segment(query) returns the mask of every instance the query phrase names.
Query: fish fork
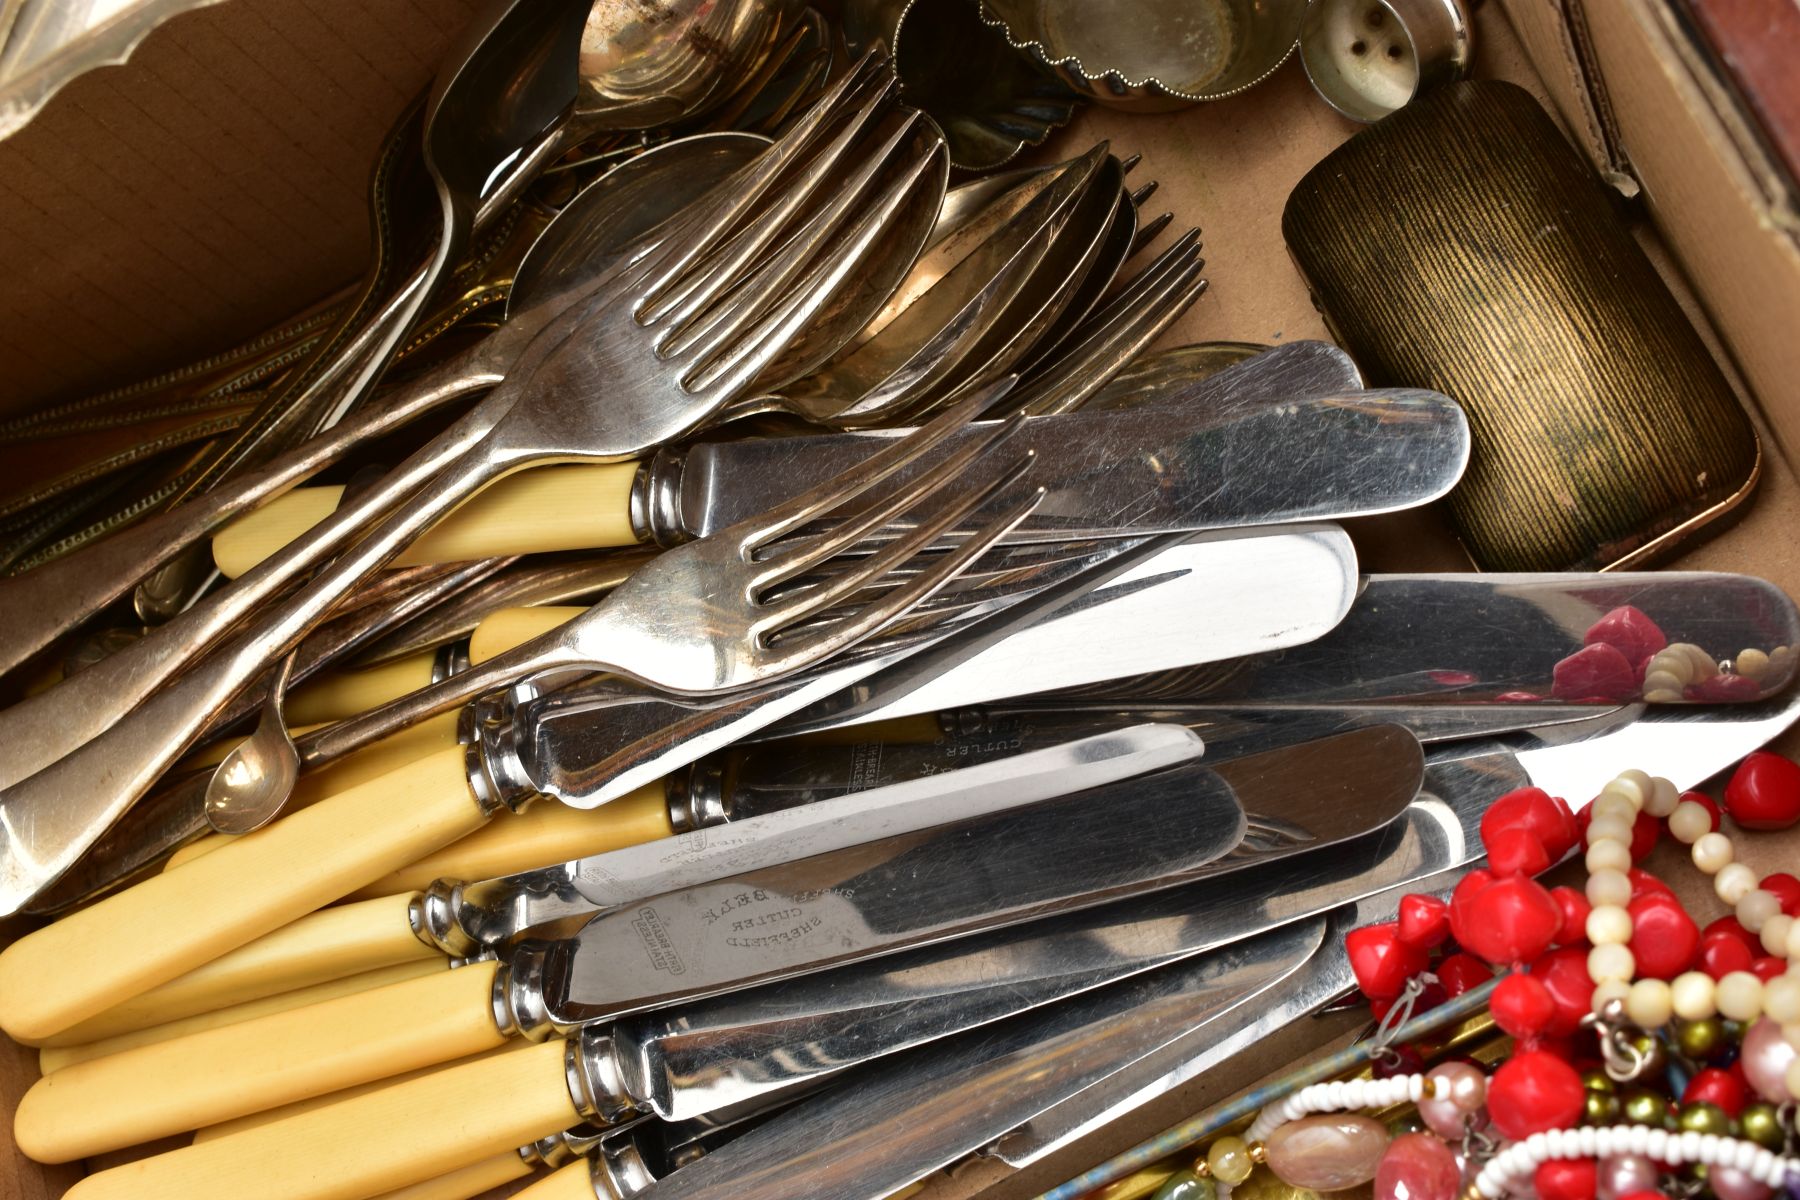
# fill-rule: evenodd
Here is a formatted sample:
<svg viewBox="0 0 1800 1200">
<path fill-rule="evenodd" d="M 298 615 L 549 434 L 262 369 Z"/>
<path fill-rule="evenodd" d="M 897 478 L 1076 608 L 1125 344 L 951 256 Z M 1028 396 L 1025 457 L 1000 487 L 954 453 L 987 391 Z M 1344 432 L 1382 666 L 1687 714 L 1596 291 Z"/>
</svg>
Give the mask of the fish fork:
<svg viewBox="0 0 1800 1200">
<path fill-rule="evenodd" d="M 1036 507 L 1041 492 L 987 514 L 969 541 L 851 617 L 814 629 L 802 623 L 911 561 L 933 541 L 1016 483 L 1032 457 L 987 455 L 1021 426 L 1016 420 L 994 426 L 979 448 L 949 450 L 899 496 L 865 494 L 944 442 L 979 412 L 989 395 L 977 392 L 927 427 L 838 479 L 761 516 L 667 552 L 634 574 L 581 622 L 522 648 L 529 663 L 557 665 L 579 655 L 590 669 L 611 669 L 675 693 L 712 693 L 774 680 L 844 650 L 941 590 Z M 453 747 L 325 800 L 169 873 L 156 876 L 23 938 L 0 955 L 0 1025 L 17 1037 L 40 1040 L 214 958 L 482 827 L 504 804 Z M 918 522 L 918 533 L 818 586 L 770 601 L 766 593 L 837 555 L 842 548 L 903 512 Z M 10 812 L 1 833 L 10 852 L 21 846 L 19 816 L 49 820 L 90 807 L 85 796 L 49 794 L 33 813 Z M 31 870 L 39 860 L 9 852 L 2 884 L 15 907 L 35 890 Z M 824 516 L 838 522 L 824 534 L 806 528 Z M 63 773 L 60 762 L 31 783 Z M 144 711 L 157 720 L 160 695 Z M 110 805 L 104 794 L 91 807 Z"/>
<path fill-rule="evenodd" d="M 157 686 L 231 626 L 213 605 L 198 622 L 174 622 L 89 673 L 0 715 L 9 784 L 0 796 L 0 911 L 8 911 L 62 870 L 187 747 L 208 718 L 430 523 L 484 485 L 530 462 L 625 459 L 695 428 L 741 394 L 800 338 L 810 318 L 844 288 L 857 286 L 857 267 L 920 188 L 941 185 L 942 141 L 917 114 L 887 122 L 894 107 L 892 74 L 880 60 L 864 65 L 807 136 L 776 144 L 727 187 L 674 219 L 661 241 L 613 271 L 585 303 L 566 313 L 526 352 L 512 375 L 472 412 L 406 461 L 383 481 L 227 589 L 239 618 L 250 612 L 240 588 L 260 599 L 391 508 L 389 519 L 338 558 L 305 588 L 171 685 Z M 812 134 L 828 142 L 810 159 L 801 153 Z"/>
</svg>

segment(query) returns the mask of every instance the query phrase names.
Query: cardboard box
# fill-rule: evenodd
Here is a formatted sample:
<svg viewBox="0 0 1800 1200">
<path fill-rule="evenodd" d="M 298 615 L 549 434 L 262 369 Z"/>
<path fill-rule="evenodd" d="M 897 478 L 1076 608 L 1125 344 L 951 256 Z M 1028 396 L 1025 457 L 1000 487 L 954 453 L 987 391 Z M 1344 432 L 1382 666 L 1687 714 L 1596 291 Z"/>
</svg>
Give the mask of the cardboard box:
<svg viewBox="0 0 1800 1200">
<path fill-rule="evenodd" d="M 8 269 L 0 274 L 0 411 L 59 400 L 148 375 L 243 339 L 356 277 L 366 248 L 363 185 L 376 145 L 400 108 L 426 83 L 441 47 L 473 6 L 471 0 L 233 0 L 176 17 L 150 35 L 124 65 L 96 70 L 65 87 L 28 126 L 0 144 L 0 239 Z M 1742 521 L 1675 565 L 1756 573 L 1800 592 L 1800 499 L 1791 462 L 1800 449 L 1800 404 L 1789 381 L 1800 377 L 1800 255 L 1771 166 L 1665 5 L 1654 0 L 1592 0 L 1578 7 L 1552 0 L 1497 0 L 1479 8 L 1477 74 L 1519 81 L 1545 99 L 1597 166 L 1644 200 L 1643 236 L 1751 404 L 1769 452 L 1761 490 Z M 1139 117 L 1091 107 L 1033 156 L 1050 161 L 1108 137 L 1116 151 L 1144 156 L 1132 183 L 1162 182 L 1149 208 L 1205 230 L 1211 289 L 1164 340 L 1166 344 L 1220 338 L 1275 343 L 1325 334 L 1280 241 L 1280 207 L 1295 180 L 1356 128 L 1315 100 L 1295 60 L 1245 95 L 1172 114 Z M 1253 1082 L 1269 1063 L 1265 1057 L 1225 1068 L 1019 1175 L 979 1160 L 929 1182 L 930 1198 L 1030 1196 Z M 1466 570 L 1467 561 L 1434 512 L 1363 522 L 1356 531 L 1368 570 Z M 6 1141 L 0 1198 L 58 1197 L 80 1168 L 46 1168 L 20 1158 Z M 35 1055 L 8 1044 L 0 1058 L 0 1096 L 8 1113 L 35 1076 Z M 1346 1030 L 1341 1020 L 1299 1023 L 1282 1042 L 1281 1053 L 1300 1058 Z M 1751 840 L 1765 870 L 1792 853 L 1796 838 Z M 1711 915 L 1717 903 L 1694 894 L 1694 911 Z M 1670 878 L 1694 882 L 1669 856 Z"/>
</svg>

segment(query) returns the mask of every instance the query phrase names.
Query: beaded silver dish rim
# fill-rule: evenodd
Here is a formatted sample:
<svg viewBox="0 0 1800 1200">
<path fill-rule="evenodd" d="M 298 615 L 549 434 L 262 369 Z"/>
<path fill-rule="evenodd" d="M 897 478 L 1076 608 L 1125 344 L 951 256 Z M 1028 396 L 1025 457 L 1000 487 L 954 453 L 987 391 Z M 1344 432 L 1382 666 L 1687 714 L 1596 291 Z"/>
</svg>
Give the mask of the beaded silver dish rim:
<svg viewBox="0 0 1800 1200">
<path fill-rule="evenodd" d="M 1019 137 L 1014 132 L 1000 131 L 990 121 L 981 121 L 982 127 L 994 131 L 997 141 L 1014 143 L 1012 149 L 1001 158 L 974 163 L 957 162 L 956 146 L 951 147 L 953 166 L 968 170 L 985 171 L 996 170 L 1014 161 L 1027 149 L 1043 145 L 1053 132 L 1069 124 L 1082 97 L 1077 91 L 1059 121 L 1042 124 L 1035 136 Z M 906 0 L 895 20 L 890 40 L 889 52 L 897 73 L 901 76 L 902 99 L 905 100 L 906 81 L 901 68 L 901 36 L 906 27 L 906 20 L 920 0 Z M 1013 50 L 1023 50 L 1006 32 L 1004 25 L 988 21 L 984 10 L 980 14 L 984 25 L 1000 30 Z M 1023 117 L 1023 113 L 1015 111 L 1009 115 Z M 941 128 L 946 122 L 939 121 Z"/>
<path fill-rule="evenodd" d="M 1041 41 L 1016 35 L 1004 18 L 990 11 L 990 0 L 978 0 L 977 11 L 983 22 L 1001 31 L 1013 48 L 1030 54 L 1044 64 L 1076 78 L 1085 86 L 1084 93 L 1100 103 L 1112 103 L 1122 96 L 1140 93 L 1146 98 L 1164 97 L 1191 103 L 1205 103 L 1235 96 L 1267 80 L 1294 55 L 1299 41 L 1299 21 L 1306 4 L 1297 5 L 1294 21 L 1295 34 L 1277 58 L 1252 79 L 1221 91 L 1193 92 L 1171 87 L 1153 74 L 1135 80 L 1116 69 L 1092 70 L 1074 53 L 1058 56 Z M 1109 87 L 1101 88 L 1103 80 Z"/>
</svg>

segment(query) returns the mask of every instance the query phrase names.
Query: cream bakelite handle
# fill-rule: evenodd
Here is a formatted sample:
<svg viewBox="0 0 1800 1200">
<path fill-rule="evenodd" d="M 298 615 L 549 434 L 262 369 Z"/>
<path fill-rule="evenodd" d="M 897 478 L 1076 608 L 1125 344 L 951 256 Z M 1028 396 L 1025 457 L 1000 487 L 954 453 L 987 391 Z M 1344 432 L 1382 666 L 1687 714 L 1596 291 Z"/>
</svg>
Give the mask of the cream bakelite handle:
<svg viewBox="0 0 1800 1200">
<path fill-rule="evenodd" d="M 465 561 L 491 557 L 633 545 L 636 541 L 629 516 L 629 495 L 638 464 L 628 462 L 602 465 L 557 465 L 524 470 L 505 477 L 471 498 L 416 540 L 389 565 L 398 566 Z M 234 579 L 336 510 L 344 490 L 340 487 L 298 488 L 226 526 L 212 540 L 214 560 L 222 573 Z"/>
<path fill-rule="evenodd" d="M 354 892 L 352 899 L 422 891 L 437 879 L 477 881 L 536 869 L 673 835 L 664 784 L 657 780 L 595 810 L 575 809 L 565 805 L 541 802 L 508 819 L 494 823 Z"/>
<path fill-rule="evenodd" d="M 302 774 L 283 812 L 290 813 L 306 808 L 326 798 L 392 772 L 411 763 L 459 745 L 456 733 L 458 714 L 450 711 L 384 738 L 318 770 Z M 166 871 L 205 855 L 233 841 L 233 836 L 215 833 L 204 836 L 175 851 L 163 866 Z"/>
<path fill-rule="evenodd" d="M 66 1046 L 47 1045 L 39 1051 L 40 1074 L 46 1075 L 67 1066 L 131 1049 L 330 1000 L 343 996 L 450 970 L 448 959 L 438 958 L 375 970 L 142 1029 L 133 1030 L 96 1041 Z"/>
<path fill-rule="evenodd" d="M 179 868 L 156 875 L 24 937 L 0 953 L 0 1027 L 17 1040 L 35 1044 L 272 931 L 480 827 L 487 819 L 468 792 L 461 749 L 453 747 L 315 804 Z"/>
<path fill-rule="evenodd" d="M 437 658 L 437 650 L 425 650 L 387 663 L 355 670 L 334 671 L 309 680 L 289 693 L 284 702 L 284 714 L 290 728 L 338 722 L 430 685 Z"/>
<path fill-rule="evenodd" d="M 468 1200 L 482 1195 L 492 1189 L 526 1177 L 531 1173 L 532 1167 L 516 1152 L 501 1154 L 431 1180 L 383 1193 L 373 1200 Z M 595 1200 L 591 1186 L 585 1200 Z"/>
<path fill-rule="evenodd" d="M 587 1159 L 578 1159 L 514 1194 L 511 1200 L 595 1200 L 596 1192 L 592 1174 L 592 1165 Z"/>
<path fill-rule="evenodd" d="M 588 610 L 581 606 L 546 606 L 500 609 L 482 619 L 470 636 L 470 658 L 472 663 L 482 663 L 580 616 Z"/>
<path fill-rule="evenodd" d="M 15 1115 L 14 1139 L 23 1152 L 40 1162 L 65 1162 L 134 1145 L 488 1050 L 507 1040 L 494 1021 L 491 996 L 498 963 L 482 963 L 77 1064 L 39 1080 L 24 1096 Z"/>
<path fill-rule="evenodd" d="M 441 952 L 421 941 L 410 929 L 409 907 L 414 896 L 407 893 L 318 910 L 46 1040 L 46 1045 L 72 1045 L 112 1036 L 406 962 L 442 960 Z"/>
<path fill-rule="evenodd" d="M 448 1064 L 440 1063 L 256 1113 L 251 1114 L 197 1130 L 194 1135 L 194 1142 L 213 1140 L 334 1104 L 418 1078 L 438 1073 L 475 1059 L 527 1050 L 533 1043 L 515 1037 L 499 1046 Z"/>
<path fill-rule="evenodd" d="M 339 1200 L 376 1195 L 435 1178 L 510 1151 L 576 1124 L 581 1118 L 570 1099 L 564 1075 L 564 1044 L 554 1039 L 517 1053 L 491 1056 L 283 1120 L 103 1171 L 80 1180 L 66 1196 L 86 1200 Z"/>
</svg>

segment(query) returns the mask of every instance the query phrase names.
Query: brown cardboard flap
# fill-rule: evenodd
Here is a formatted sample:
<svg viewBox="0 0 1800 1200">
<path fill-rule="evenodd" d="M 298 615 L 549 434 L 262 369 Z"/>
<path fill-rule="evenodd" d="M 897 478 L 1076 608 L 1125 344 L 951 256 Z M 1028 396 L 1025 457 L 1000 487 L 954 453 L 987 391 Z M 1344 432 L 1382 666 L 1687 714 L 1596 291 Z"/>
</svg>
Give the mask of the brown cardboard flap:
<svg viewBox="0 0 1800 1200">
<path fill-rule="evenodd" d="M 124 65 L 90 71 L 59 92 L 35 119 L 0 146 L 0 412 L 43 404 L 182 364 L 245 339 L 361 274 L 367 241 L 366 184 L 379 142 L 402 108 L 427 84 L 444 45 L 473 9 L 473 0 L 234 0 L 177 16 L 151 34 Z"/>
</svg>

